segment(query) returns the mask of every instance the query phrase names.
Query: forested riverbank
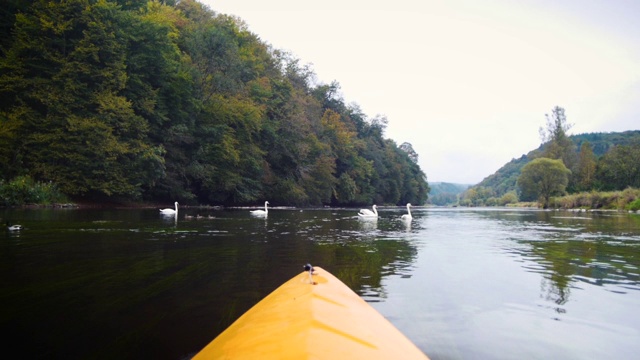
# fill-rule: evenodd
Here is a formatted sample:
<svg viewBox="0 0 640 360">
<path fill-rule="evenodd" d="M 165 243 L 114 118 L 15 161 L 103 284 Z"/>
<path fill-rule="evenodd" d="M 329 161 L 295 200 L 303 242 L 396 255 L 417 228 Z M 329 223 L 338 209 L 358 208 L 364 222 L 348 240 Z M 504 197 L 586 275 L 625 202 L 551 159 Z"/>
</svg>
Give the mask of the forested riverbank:
<svg viewBox="0 0 640 360">
<path fill-rule="evenodd" d="M 59 196 L 75 201 L 100 202 L 154 202 L 223 205 L 254 204 L 266 200 L 278 205 L 339 205 L 424 203 L 428 193 L 427 177 L 417 163 L 418 156 L 408 142 L 399 145 L 383 136 L 389 120 L 383 115 L 368 116 L 354 103 L 349 103 L 341 96 L 339 82 L 319 83 L 310 65 L 301 63 L 293 55 L 275 48 L 249 31 L 241 19 L 221 14 L 193 0 L 171 1 L 100 1 L 78 0 L 59 2 L 10 0 L 1 16 L 0 47 L 0 188 L 9 189 L 25 183 L 33 185 L 22 200 L 13 195 L 0 199 L 7 205 L 60 201 Z"/>
</svg>

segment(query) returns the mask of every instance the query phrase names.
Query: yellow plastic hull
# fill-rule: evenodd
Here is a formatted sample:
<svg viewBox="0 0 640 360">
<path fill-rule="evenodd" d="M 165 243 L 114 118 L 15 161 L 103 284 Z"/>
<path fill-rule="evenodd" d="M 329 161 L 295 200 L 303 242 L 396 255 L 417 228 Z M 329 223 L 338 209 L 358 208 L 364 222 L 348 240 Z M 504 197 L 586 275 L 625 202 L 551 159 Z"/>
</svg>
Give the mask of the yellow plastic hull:
<svg viewBox="0 0 640 360">
<path fill-rule="evenodd" d="M 427 359 L 427 356 L 377 311 L 333 275 L 319 267 L 314 267 L 313 285 L 308 272 L 303 272 L 282 285 L 249 310 L 197 354 L 193 359 L 362 359 L 370 360 L 379 359 Z"/>
</svg>

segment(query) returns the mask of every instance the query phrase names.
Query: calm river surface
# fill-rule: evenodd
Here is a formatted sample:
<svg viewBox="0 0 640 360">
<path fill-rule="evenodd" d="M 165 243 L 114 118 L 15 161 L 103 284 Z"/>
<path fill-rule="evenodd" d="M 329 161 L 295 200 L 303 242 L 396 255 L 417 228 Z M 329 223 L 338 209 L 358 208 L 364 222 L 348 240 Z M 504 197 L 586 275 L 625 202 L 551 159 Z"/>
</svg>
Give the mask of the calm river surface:
<svg viewBox="0 0 640 360">
<path fill-rule="evenodd" d="M 621 213 L 581 213 L 502 209 L 460 209 L 412 208 L 414 219 L 409 225 L 399 220 L 406 208 L 380 208 L 377 222 L 360 221 L 356 209 L 270 209 L 268 219 L 251 217 L 248 210 L 181 209 L 177 218 L 160 216 L 157 209 L 0 209 L 0 219 L 25 226 L 21 232 L 0 231 L 0 321 L 5 353 L 24 359 L 188 359 L 251 306 L 301 270 L 306 262 L 323 267 L 345 282 L 407 335 L 432 359 L 585 359 L 594 358 L 635 359 L 640 351 L 640 215 Z"/>
</svg>

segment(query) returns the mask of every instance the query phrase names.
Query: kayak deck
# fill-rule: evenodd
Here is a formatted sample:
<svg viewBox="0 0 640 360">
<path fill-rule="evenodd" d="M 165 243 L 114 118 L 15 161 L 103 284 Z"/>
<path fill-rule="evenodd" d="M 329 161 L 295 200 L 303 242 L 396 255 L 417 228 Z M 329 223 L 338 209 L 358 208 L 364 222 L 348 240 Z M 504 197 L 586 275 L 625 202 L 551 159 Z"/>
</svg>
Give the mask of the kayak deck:
<svg viewBox="0 0 640 360">
<path fill-rule="evenodd" d="M 193 359 L 366 359 L 427 359 L 426 355 L 378 312 L 338 279 L 328 272 L 319 267 L 314 267 L 313 277 L 306 271 L 294 277 L 282 285 L 249 310 L 197 354 Z"/>
</svg>

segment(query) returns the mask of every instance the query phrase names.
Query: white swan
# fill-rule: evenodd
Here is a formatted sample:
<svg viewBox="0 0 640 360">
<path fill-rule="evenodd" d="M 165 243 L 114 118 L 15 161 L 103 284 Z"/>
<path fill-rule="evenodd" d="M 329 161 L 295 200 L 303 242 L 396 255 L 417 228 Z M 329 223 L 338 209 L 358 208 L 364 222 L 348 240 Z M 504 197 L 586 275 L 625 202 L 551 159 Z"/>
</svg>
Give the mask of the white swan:
<svg viewBox="0 0 640 360">
<path fill-rule="evenodd" d="M 7 221 L 7 229 L 10 231 L 17 231 L 22 230 L 22 226 L 20 225 L 10 225 Z"/>
<path fill-rule="evenodd" d="M 166 215 L 173 215 L 177 214 L 178 210 L 178 202 L 175 202 L 174 205 L 175 205 L 175 209 L 168 208 L 162 209 L 159 210 L 161 214 Z"/>
<path fill-rule="evenodd" d="M 265 201 L 265 206 L 264 210 L 259 209 L 250 211 L 251 215 L 258 216 L 267 216 L 268 212 L 267 205 L 270 203 L 267 201 Z"/>
<path fill-rule="evenodd" d="M 403 214 L 401 217 L 402 220 L 407 220 L 407 221 L 412 219 L 412 217 L 411 213 L 410 208 L 412 205 L 409 203 L 408 202 L 406 206 L 407 208 L 408 214 Z"/>
<path fill-rule="evenodd" d="M 366 218 L 376 218 L 378 217 L 377 206 L 375 205 L 372 206 L 373 211 L 368 209 L 361 209 L 359 213 L 358 214 L 359 217 Z"/>
</svg>

